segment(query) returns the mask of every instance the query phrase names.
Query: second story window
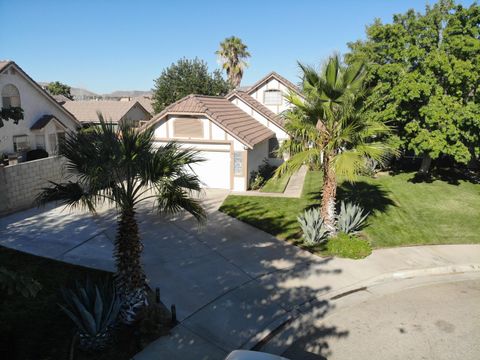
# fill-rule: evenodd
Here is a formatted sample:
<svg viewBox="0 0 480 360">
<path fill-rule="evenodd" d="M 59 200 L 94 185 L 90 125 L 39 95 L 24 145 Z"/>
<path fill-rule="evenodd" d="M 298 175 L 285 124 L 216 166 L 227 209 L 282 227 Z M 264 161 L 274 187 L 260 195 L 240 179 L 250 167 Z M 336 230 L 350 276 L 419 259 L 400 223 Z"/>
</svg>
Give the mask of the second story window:
<svg viewBox="0 0 480 360">
<path fill-rule="evenodd" d="M 282 103 L 282 92 L 279 90 L 268 90 L 264 91 L 264 104 L 267 105 L 281 105 Z"/>
<path fill-rule="evenodd" d="M 2 107 L 4 108 L 17 107 L 21 107 L 20 96 L 19 92 L 17 88 L 17 87 L 12 84 L 8 84 L 3 87 L 1 94 L 2 96 Z"/>
</svg>

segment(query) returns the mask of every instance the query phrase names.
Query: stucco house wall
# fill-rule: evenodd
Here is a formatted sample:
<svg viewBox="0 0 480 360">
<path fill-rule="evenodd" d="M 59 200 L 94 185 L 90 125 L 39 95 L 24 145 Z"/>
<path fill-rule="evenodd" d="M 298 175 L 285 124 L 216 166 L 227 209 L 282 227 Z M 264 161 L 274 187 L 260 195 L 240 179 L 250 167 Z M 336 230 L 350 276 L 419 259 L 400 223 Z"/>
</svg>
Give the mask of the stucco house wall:
<svg viewBox="0 0 480 360">
<path fill-rule="evenodd" d="M 42 133 L 45 137 L 46 150 L 49 151 L 49 135 L 54 134 L 57 128 L 48 126 L 42 130 L 34 131 L 30 130 L 31 126 L 44 115 L 53 115 L 68 128 L 68 130 L 74 131 L 79 125 L 59 107 L 60 106 L 34 86 L 21 74 L 11 66 L 0 75 L 0 92 L 7 84 L 12 84 L 18 89 L 20 96 L 21 107 L 24 111 L 24 118 L 16 125 L 11 121 L 4 122 L 4 126 L 0 130 L 0 153 L 14 153 L 13 136 L 27 135 L 30 148 L 35 149 L 37 148 L 35 135 Z M 48 125 L 52 125 L 51 121 Z"/>
<path fill-rule="evenodd" d="M 131 121 L 137 126 L 138 126 L 140 121 L 146 121 L 150 119 L 151 117 L 150 113 L 143 108 L 143 107 L 136 105 L 135 105 L 126 113 L 122 119 L 122 121 L 129 120 L 127 121 Z"/>
<path fill-rule="evenodd" d="M 268 140 L 267 140 L 255 145 L 253 149 L 248 151 L 248 174 L 247 181 L 250 182 L 251 176 L 252 171 L 257 171 L 259 167 L 265 161 L 263 160 L 268 160 Z"/>
</svg>

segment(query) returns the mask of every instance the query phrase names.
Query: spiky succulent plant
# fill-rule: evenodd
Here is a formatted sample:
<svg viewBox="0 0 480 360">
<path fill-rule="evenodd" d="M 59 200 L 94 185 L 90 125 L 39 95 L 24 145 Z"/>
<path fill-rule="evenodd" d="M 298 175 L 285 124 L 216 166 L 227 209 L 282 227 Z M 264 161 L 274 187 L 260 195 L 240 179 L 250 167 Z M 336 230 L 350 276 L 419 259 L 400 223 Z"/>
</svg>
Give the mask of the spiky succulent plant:
<svg viewBox="0 0 480 360">
<path fill-rule="evenodd" d="M 339 232 L 343 232 L 347 234 L 354 234 L 358 232 L 365 225 L 365 221 L 370 213 L 365 212 L 363 208 L 357 204 L 351 203 L 346 203 L 342 201 L 340 206 L 340 210 L 336 218 L 336 227 Z"/>
<path fill-rule="evenodd" d="M 88 278 L 85 283 L 76 282 L 74 287 L 71 289 L 64 288 L 61 290 L 65 304 L 59 306 L 76 325 L 79 338 L 79 347 L 84 350 L 91 351 L 102 350 L 112 341 L 112 329 L 117 323 L 122 303 L 113 284 L 109 281 L 99 282 L 95 284 Z"/>
<path fill-rule="evenodd" d="M 319 244 L 326 241 L 329 232 L 321 216 L 320 210 L 316 208 L 304 210 L 304 213 L 297 217 L 298 221 L 300 224 L 303 234 L 304 241 L 308 245 L 312 245 Z"/>
</svg>

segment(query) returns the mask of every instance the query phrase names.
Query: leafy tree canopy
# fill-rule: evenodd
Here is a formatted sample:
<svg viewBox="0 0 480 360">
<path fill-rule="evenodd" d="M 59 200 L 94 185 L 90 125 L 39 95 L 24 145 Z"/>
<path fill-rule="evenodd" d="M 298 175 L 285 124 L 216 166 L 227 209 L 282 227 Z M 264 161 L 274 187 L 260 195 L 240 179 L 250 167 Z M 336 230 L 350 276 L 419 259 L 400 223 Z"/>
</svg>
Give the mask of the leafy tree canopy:
<svg viewBox="0 0 480 360">
<path fill-rule="evenodd" d="M 367 80 L 373 89 L 366 102 L 367 114 L 370 118 L 389 122 L 395 127 L 398 146 L 404 151 L 409 150 L 428 159 L 435 159 L 443 155 L 448 155 L 456 161 L 465 164 L 480 153 L 480 7 L 476 3 L 467 8 L 448 0 L 443 0 L 432 6 L 427 6 L 424 15 L 411 10 L 404 14 L 394 15 L 392 24 L 384 24 L 379 20 L 367 28 L 367 40 L 354 42 L 349 44 L 351 51 L 346 57 L 346 61 L 351 63 L 361 60 L 368 64 L 368 76 Z"/>
<path fill-rule="evenodd" d="M 24 119 L 23 109 L 19 107 L 9 107 L 7 108 L 0 108 L 0 128 L 4 126 L 4 121 L 7 121 L 12 120 L 14 124 L 18 124 L 19 121 Z"/>
<path fill-rule="evenodd" d="M 47 85 L 47 90 L 50 94 L 55 95 L 63 95 L 69 99 L 73 99 L 73 98 L 71 94 L 71 87 L 58 81 L 54 81 L 56 82 L 52 82 Z"/>
<path fill-rule="evenodd" d="M 212 73 L 209 73 L 207 63 L 197 58 L 191 59 L 182 58 L 162 71 L 160 77 L 155 80 L 155 85 L 153 91 L 153 106 L 156 113 L 162 111 L 165 107 L 178 100 L 190 94 L 213 95 L 225 95 L 230 89 L 228 82 L 223 79 L 220 70 L 216 70 Z"/>
</svg>

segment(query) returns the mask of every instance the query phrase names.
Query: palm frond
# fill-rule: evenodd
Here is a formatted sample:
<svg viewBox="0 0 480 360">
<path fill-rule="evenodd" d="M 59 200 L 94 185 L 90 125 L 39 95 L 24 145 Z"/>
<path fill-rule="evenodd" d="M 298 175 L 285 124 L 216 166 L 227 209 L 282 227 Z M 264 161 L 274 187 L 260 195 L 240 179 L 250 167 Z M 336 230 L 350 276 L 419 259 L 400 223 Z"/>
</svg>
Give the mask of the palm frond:
<svg viewBox="0 0 480 360">
<path fill-rule="evenodd" d="M 87 209 L 92 212 L 95 212 L 95 205 L 101 196 L 98 194 L 92 194 L 85 190 L 80 183 L 71 181 L 64 183 L 57 183 L 50 181 L 51 187 L 42 188 L 35 200 L 36 206 L 42 206 L 51 201 L 57 201 L 70 208 L 75 208 L 77 207 Z"/>
<path fill-rule="evenodd" d="M 163 181 L 156 184 L 157 188 L 156 207 L 159 212 L 170 214 L 175 214 L 182 211 L 186 211 L 195 217 L 200 223 L 204 223 L 206 220 L 206 214 L 199 200 L 192 198 L 191 190 L 198 190 L 196 189 L 195 181 L 187 187 L 190 180 L 181 177 L 174 180 L 166 179 Z"/>
<path fill-rule="evenodd" d="M 307 165 L 313 162 L 319 162 L 321 155 L 321 151 L 316 148 L 310 148 L 303 151 L 297 153 L 293 155 L 286 161 L 281 164 L 275 171 L 274 178 L 278 178 L 286 174 L 291 175 L 298 171 L 303 165 Z"/>
</svg>

